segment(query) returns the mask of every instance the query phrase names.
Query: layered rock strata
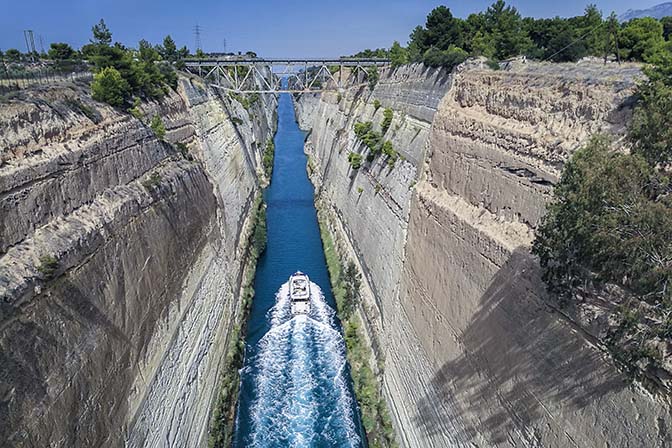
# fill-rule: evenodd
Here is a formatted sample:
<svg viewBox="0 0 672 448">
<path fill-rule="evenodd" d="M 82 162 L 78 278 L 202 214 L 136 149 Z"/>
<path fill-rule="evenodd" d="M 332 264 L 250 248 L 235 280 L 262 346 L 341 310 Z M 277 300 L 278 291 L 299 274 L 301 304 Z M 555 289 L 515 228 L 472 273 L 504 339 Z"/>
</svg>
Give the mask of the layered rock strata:
<svg viewBox="0 0 672 448">
<path fill-rule="evenodd" d="M 205 442 L 210 409 L 232 315 L 238 311 L 238 296 L 245 253 L 248 209 L 257 191 L 262 147 L 272 137 L 275 99 L 263 97 L 246 111 L 241 104 L 206 88 L 195 79 L 181 78 L 178 89 L 158 103 L 142 104 L 143 121 L 90 100 L 86 85 L 68 84 L 25 90 L 5 98 L 0 111 L 0 211 L 0 437 L 3 446 L 199 446 Z M 168 132 L 162 142 L 146 124 L 155 114 L 161 117 Z"/>
<path fill-rule="evenodd" d="M 670 409 L 664 399 L 630 383 L 611 359 L 597 336 L 582 322 L 556 310 L 545 294 L 537 263 L 529 253 L 534 227 L 539 221 L 565 160 L 595 133 L 605 133 L 621 139 L 630 114 L 631 95 L 640 72 L 637 66 L 604 66 L 588 62 L 577 64 L 509 64 L 506 70 L 495 71 L 471 61 L 450 74 L 415 66 L 384 72 L 374 90 L 355 85 L 343 95 L 304 96 L 296 102 L 302 127 L 311 130 L 306 145 L 313 180 L 319 187 L 319 200 L 333 217 L 364 272 L 367 283 L 362 310 L 380 358 L 384 358 L 383 387 L 393 413 L 400 443 L 410 447 L 481 446 L 666 446 L 672 443 Z M 394 109 L 393 123 L 384 136 L 404 158 L 389 168 L 383 155 L 356 171 L 348 163 L 349 153 L 369 154 L 353 132 L 355 122 L 371 121 L 380 129 L 383 107 Z"/>
</svg>

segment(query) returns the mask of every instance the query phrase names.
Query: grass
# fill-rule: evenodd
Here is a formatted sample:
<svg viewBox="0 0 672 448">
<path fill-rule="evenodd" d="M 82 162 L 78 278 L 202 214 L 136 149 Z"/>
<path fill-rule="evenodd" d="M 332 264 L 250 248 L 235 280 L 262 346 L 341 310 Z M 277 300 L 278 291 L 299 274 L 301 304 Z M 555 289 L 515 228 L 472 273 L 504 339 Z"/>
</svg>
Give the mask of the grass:
<svg viewBox="0 0 672 448">
<path fill-rule="evenodd" d="M 382 394 L 380 384 L 370 364 L 372 353 L 366 342 L 359 319 L 355 314 L 344 320 L 343 311 L 346 290 L 346 286 L 343 281 L 344 264 L 328 225 L 324 212 L 318 210 L 318 218 L 322 242 L 333 293 L 337 304 L 338 313 L 343 323 L 347 357 L 350 367 L 356 398 L 359 404 L 363 424 L 365 429 L 369 447 L 374 448 L 396 447 L 395 436 L 387 406 Z"/>
<path fill-rule="evenodd" d="M 219 393 L 216 399 L 211 419 L 208 443 L 208 448 L 223 448 L 231 446 L 233 436 L 236 408 L 240 384 L 239 370 L 243 367 L 246 327 L 249 313 L 254 295 L 253 285 L 258 259 L 265 249 L 266 245 L 266 208 L 260 193 L 255 199 L 253 207 L 253 228 L 249 235 L 247 242 L 247 260 L 240 298 L 241 311 L 238 322 L 234 324 L 230 334 L 225 359 Z"/>
</svg>

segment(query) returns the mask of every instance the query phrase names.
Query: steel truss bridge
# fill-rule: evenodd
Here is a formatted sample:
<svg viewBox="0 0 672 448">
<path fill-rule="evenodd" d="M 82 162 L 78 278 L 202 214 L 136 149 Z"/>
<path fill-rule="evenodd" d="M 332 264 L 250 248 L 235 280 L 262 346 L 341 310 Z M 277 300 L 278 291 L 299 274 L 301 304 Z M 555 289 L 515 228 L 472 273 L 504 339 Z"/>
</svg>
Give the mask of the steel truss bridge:
<svg viewBox="0 0 672 448">
<path fill-rule="evenodd" d="M 193 59 L 185 60 L 186 70 L 205 79 L 211 86 L 237 93 L 266 93 L 270 94 L 336 91 L 342 91 L 345 87 L 369 82 L 373 69 L 389 65 L 390 61 L 386 59 L 370 58 L 308 59 L 270 59 L 248 58 L 227 58 L 225 59 Z"/>
</svg>

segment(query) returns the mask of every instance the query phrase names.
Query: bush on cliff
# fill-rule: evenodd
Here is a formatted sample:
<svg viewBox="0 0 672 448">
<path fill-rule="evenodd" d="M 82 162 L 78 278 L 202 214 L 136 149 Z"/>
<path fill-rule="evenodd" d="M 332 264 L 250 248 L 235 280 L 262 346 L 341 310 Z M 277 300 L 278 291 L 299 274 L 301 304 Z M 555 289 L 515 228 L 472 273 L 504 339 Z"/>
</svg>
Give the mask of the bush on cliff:
<svg viewBox="0 0 672 448">
<path fill-rule="evenodd" d="M 263 155 L 262 163 L 264 168 L 265 175 L 270 179 L 272 174 L 274 158 L 274 152 L 275 148 L 273 140 L 269 139 L 267 142 Z"/>
<path fill-rule="evenodd" d="M 356 170 L 360 168 L 362 164 L 362 158 L 361 154 L 355 153 L 353 152 L 348 155 L 348 161 L 350 165 L 353 170 Z"/>
<path fill-rule="evenodd" d="M 549 205 L 547 214 L 539 228 L 533 250 L 540 258 L 545 280 L 550 289 L 568 298 L 575 288 L 592 281 L 611 282 L 625 286 L 653 303 L 672 299 L 672 199 L 669 195 L 669 178 L 660 174 L 641 155 L 616 152 L 611 150 L 609 141 L 604 138 L 596 138 L 584 148 L 576 152 L 566 165 L 559 183 L 554 191 L 555 201 Z"/>
<path fill-rule="evenodd" d="M 159 115 L 154 115 L 151 121 L 150 126 L 153 131 L 159 140 L 164 140 L 166 133 L 165 125 Z"/>
<path fill-rule="evenodd" d="M 131 89 L 127 81 L 123 79 L 119 71 L 112 67 L 106 67 L 94 75 L 94 78 L 91 86 L 93 99 L 109 104 L 114 107 L 121 107 L 127 103 L 131 95 Z"/>
<path fill-rule="evenodd" d="M 391 125 L 393 118 L 394 114 L 392 110 L 393 109 L 386 108 L 383 112 L 383 120 L 381 123 L 381 134 L 385 134 Z"/>
<path fill-rule="evenodd" d="M 554 190 L 554 200 L 548 207 L 548 213 L 539 227 L 533 249 L 540 259 L 545 279 L 551 289 L 569 298 L 575 288 L 592 280 L 605 281 L 622 285 L 648 302 L 672 310 L 672 177 L 670 173 L 672 158 L 672 98 L 672 53 L 660 57 L 656 66 L 647 69 L 648 79 L 638 87 L 638 101 L 629 131 L 629 138 L 633 146 L 631 154 L 613 151 L 605 138 L 595 138 L 584 148 L 576 152 L 565 166 L 559 183 Z"/>
<path fill-rule="evenodd" d="M 672 54 L 657 55 L 657 64 L 647 69 L 648 78 L 639 85 L 634 116 L 628 136 L 633 148 L 630 153 L 615 150 L 605 137 L 596 137 L 584 148 L 576 152 L 566 164 L 545 217 L 538 228 L 532 251 L 539 257 L 543 275 L 549 290 L 557 295 L 565 305 L 579 303 L 585 294 L 607 282 L 621 286 L 625 297 L 608 315 L 609 329 L 604 340 L 615 360 L 633 377 L 646 378 L 645 371 L 658 371 L 665 346 L 672 337 L 672 162 L 670 125 L 672 121 Z"/>
</svg>

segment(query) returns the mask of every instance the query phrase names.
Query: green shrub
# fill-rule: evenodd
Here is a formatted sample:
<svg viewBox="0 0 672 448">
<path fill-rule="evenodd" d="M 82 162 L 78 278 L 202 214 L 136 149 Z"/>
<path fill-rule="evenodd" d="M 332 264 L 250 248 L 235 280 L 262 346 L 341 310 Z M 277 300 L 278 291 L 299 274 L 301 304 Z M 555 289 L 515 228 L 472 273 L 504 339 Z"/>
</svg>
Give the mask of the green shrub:
<svg viewBox="0 0 672 448">
<path fill-rule="evenodd" d="M 374 99 L 373 106 L 374 104 L 374 109 L 377 111 L 381 106 L 381 104 L 379 100 L 378 99 Z"/>
<path fill-rule="evenodd" d="M 369 84 L 369 88 L 370 90 L 374 90 L 374 89 L 377 84 L 379 80 L 380 75 L 379 74 L 378 69 L 376 66 L 368 67 L 367 74 Z"/>
<path fill-rule="evenodd" d="M 356 170 L 360 168 L 362 164 L 362 155 L 357 153 L 351 152 L 348 156 L 348 161 L 352 169 Z"/>
<path fill-rule="evenodd" d="M 264 251 L 266 247 L 267 243 L 267 233 L 266 212 L 266 208 L 264 204 L 258 208 L 256 216 L 254 231 L 252 239 L 252 246 L 256 257 L 260 256 Z"/>
<path fill-rule="evenodd" d="M 131 89 L 128 83 L 114 67 L 106 67 L 94 75 L 94 78 L 91 86 L 93 99 L 106 103 L 114 107 L 121 107 L 126 104 L 131 95 Z"/>
<path fill-rule="evenodd" d="M 160 183 L 162 179 L 161 175 L 158 173 L 154 172 L 146 179 L 142 181 L 142 185 L 148 190 L 152 190 L 153 189 L 160 184 Z"/>
<path fill-rule="evenodd" d="M 187 145 L 181 142 L 176 142 L 174 145 L 175 147 L 181 154 L 186 160 L 193 161 L 194 157 L 192 155 L 189 151 L 189 149 Z"/>
<path fill-rule="evenodd" d="M 383 112 L 383 120 L 381 124 L 381 134 L 385 134 L 391 125 L 393 118 L 394 114 L 392 109 L 388 108 L 386 108 Z"/>
<path fill-rule="evenodd" d="M 486 65 L 491 69 L 497 71 L 501 68 L 498 60 L 489 59 L 486 61 Z"/>
<path fill-rule="evenodd" d="M 462 49 L 451 44 L 448 49 L 442 51 L 434 47 L 430 48 L 423 56 L 423 63 L 430 67 L 443 67 L 449 70 L 460 64 L 466 60 L 468 56 L 468 53 Z"/>
<path fill-rule="evenodd" d="M 243 124 L 244 122 L 241 118 L 233 116 L 232 118 L 231 116 L 231 120 L 235 125 L 239 126 Z"/>
<path fill-rule="evenodd" d="M 362 187 L 358 187 L 357 190 L 358 194 L 360 194 L 360 196 L 363 192 L 364 191 Z"/>
<path fill-rule="evenodd" d="M 128 109 L 128 111 L 132 116 L 141 121 L 144 117 L 144 116 L 140 108 L 141 104 L 141 103 L 140 99 L 136 97 L 134 100 L 133 105 L 132 107 Z"/>
<path fill-rule="evenodd" d="M 40 263 L 37 267 L 38 272 L 40 272 L 46 280 L 53 278 L 55 273 L 58 268 L 58 262 L 54 256 L 50 255 L 44 255 L 39 258 Z"/>
<path fill-rule="evenodd" d="M 354 128 L 355 135 L 360 139 L 360 140 L 364 138 L 364 136 L 372 130 L 372 126 L 373 126 L 372 122 L 368 121 L 370 122 L 359 122 L 355 123 Z"/>
<path fill-rule="evenodd" d="M 670 179 L 654 170 L 642 156 L 611 151 L 609 141 L 604 138 L 595 138 L 584 148 L 576 152 L 565 166 L 560 181 L 554 191 L 554 200 L 548 207 L 548 212 L 538 229 L 532 252 L 540 257 L 544 278 L 551 290 L 565 297 L 570 297 L 574 288 L 593 280 L 614 282 L 622 285 L 654 302 L 672 299 L 672 269 L 669 264 L 672 259 L 672 199 L 669 195 Z"/>
<path fill-rule="evenodd" d="M 266 176 L 270 179 L 272 174 L 274 157 L 274 151 L 275 147 L 272 139 L 269 139 L 264 150 L 262 162 Z"/>
<path fill-rule="evenodd" d="M 151 121 L 150 126 L 153 131 L 159 140 L 163 141 L 166 134 L 166 130 L 163 122 L 160 116 L 157 114 L 153 116 Z"/>
</svg>

